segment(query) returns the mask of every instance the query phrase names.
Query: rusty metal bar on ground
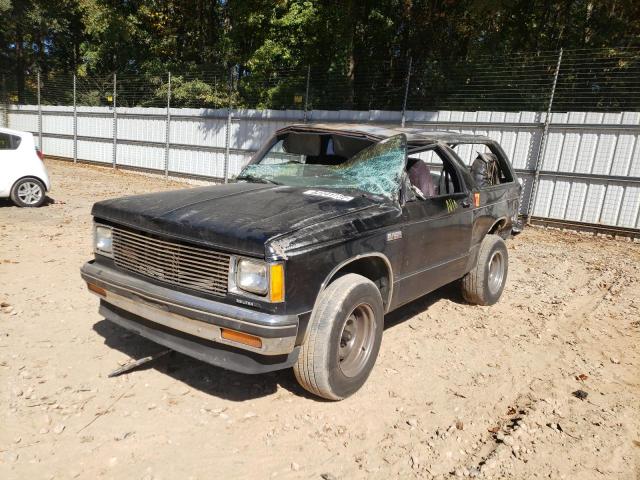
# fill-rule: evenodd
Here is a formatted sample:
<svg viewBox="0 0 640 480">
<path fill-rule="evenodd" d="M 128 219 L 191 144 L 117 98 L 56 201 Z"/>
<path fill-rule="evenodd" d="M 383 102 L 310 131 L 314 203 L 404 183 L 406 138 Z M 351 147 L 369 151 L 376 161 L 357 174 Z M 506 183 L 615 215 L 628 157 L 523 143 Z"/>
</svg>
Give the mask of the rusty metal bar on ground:
<svg viewBox="0 0 640 480">
<path fill-rule="evenodd" d="M 172 352 L 172 349 L 167 349 L 143 358 L 129 363 L 119 368 L 108 374 L 109 378 L 115 377 L 128 372 L 150 362 L 151 362 Z"/>
</svg>

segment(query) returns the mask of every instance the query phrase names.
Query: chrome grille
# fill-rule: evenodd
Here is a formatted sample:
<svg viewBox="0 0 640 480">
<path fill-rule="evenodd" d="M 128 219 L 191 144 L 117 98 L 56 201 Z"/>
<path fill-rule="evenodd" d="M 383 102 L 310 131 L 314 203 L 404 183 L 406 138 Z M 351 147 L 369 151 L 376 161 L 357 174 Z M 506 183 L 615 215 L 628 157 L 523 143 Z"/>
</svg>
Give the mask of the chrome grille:
<svg viewBox="0 0 640 480">
<path fill-rule="evenodd" d="M 150 235 L 125 229 L 113 227 L 113 251 L 115 264 L 124 269 L 144 275 L 167 283 L 214 294 L 223 295 L 227 293 L 230 259 L 229 255 L 202 248 L 160 239 Z"/>
</svg>

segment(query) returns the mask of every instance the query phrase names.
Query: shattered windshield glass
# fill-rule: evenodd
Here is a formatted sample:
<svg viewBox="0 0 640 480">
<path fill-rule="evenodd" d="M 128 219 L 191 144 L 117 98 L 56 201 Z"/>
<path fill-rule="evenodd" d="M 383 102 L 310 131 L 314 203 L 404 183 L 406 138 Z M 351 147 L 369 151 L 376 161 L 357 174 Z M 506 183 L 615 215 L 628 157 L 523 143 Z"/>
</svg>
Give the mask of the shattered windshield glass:
<svg viewBox="0 0 640 480">
<path fill-rule="evenodd" d="M 259 163 L 247 165 L 237 179 L 250 181 L 307 187 L 319 187 L 331 189 L 355 189 L 375 195 L 380 195 L 393 200 L 397 200 L 405 163 L 407 145 L 406 136 L 402 134 L 388 138 L 361 150 L 348 160 L 337 165 L 310 164 L 300 163 L 305 160 L 299 155 L 292 155 L 273 151 L 277 144 L 267 153 Z M 274 162 L 274 154 L 278 154 L 283 163 Z"/>
</svg>

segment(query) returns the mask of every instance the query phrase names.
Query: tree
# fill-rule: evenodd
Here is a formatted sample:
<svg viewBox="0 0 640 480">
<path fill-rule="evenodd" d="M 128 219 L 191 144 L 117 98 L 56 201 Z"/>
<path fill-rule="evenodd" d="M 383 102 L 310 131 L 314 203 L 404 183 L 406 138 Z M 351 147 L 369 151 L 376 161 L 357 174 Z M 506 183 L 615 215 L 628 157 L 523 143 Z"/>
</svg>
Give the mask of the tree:
<svg viewBox="0 0 640 480">
<path fill-rule="evenodd" d="M 306 89 L 307 68 L 311 69 L 311 96 L 307 100 L 313 108 L 400 108 L 410 57 L 413 63 L 410 100 L 415 109 L 456 103 L 480 90 L 466 107 L 475 108 L 489 96 L 481 89 L 521 93 L 522 105 L 541 103 L 539 96 L 505 74 L 489 76 L 492 63 L 506 72 L 528 74 L 528 65 L 543 63 L 542 87 L 556 63 L 544 60 L 558 50 L 640 46 L 640 3 L 635 0 L 267 0 L 0 0 L 0 67 L 19 102 L 33 101 L 36 69 L 42 73 L 45 101 L 68 102 L 72 73 L 76 73 L 83 86 L 83 98 L 94 103 L 102 103 L 114 72 L 122 79 L 118 96 L 128 104 L 157 104 L 168 71 L 172 71 L 184 105 L 228 105 L 267 108 L 299 107 Z M 620 56 L 620 50 L 613 50 L 593 64 L 603 72 L 632 72 L 634 59 L 621 61 L 620 65 L 606 66 L 603 62 Z M 563 89 L 585 88 L 590 83 L 585 75 L 566 80 Z"/>
</svg>

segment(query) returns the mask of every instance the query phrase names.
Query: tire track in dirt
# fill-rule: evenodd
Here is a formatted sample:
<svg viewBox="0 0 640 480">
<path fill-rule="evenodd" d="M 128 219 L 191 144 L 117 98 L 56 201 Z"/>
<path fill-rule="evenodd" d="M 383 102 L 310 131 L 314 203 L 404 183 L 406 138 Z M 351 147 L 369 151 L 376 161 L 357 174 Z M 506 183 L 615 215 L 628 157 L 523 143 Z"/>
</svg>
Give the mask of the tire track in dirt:
<svg viewBox="0 0 640 480">
<path fill-rule="evenodd" d="M 540 405 L 546 401 L 538 397 L 533 392 L 541 390 L 553 391 L 556 387 L 552 379 L 541 379 L 543 372 L 550 372 L 553 368 L 566 354 L 566 350 L 558 348 L 552 357 L 546 356 L 544 363 L 536 365 L 536 372 L 530 372 L 533 379 L 516 389 L 522 393 L 516 394 L 506 415 L 500 414 L 493 418 L 495 427 L 485 433 L 480 442 L 484 443 L 484 449 L 473 453 L 457 463 L 449 473 L 455 476 L 486 477 L 491 476 L 491 470 L 501 471 L 501 475 L 510 471 L 508 467 L 514 459 L 526 461 L 526 456 L 530 453 L 531 441 L 524 447 L 514 441 L 513 436 L 517 434 L 518 440 L 536 433 L 538 428 L 547 427 L 560 432 L 577 442 L 579 438 L 563 430 L 559 423 L 553 421 L 540 423 L 539 419 L 534 421 L 537 426 L 527 426 L 526 419 L 531 410 L 541 410 Z M 626 278 L 619 275 L 618 271 L 610 270 L 576 288 L 573 296 L 554 317 L 556 329 L 546 329 L 550 335 L 579 337 L 581 331 L 589 317 L 596 314 L 598 308 L 612 291 L 621 290 L 627 286 Z M 533 388 L 536 382 L 547 383 L 544 387 Z"/>
</svg>

